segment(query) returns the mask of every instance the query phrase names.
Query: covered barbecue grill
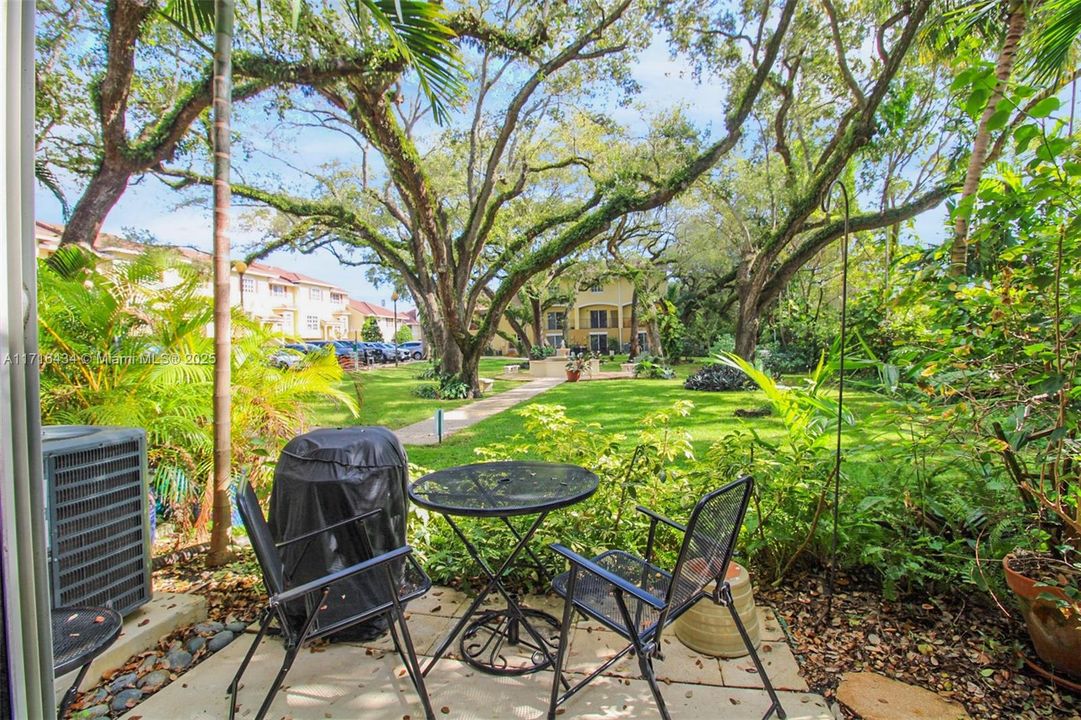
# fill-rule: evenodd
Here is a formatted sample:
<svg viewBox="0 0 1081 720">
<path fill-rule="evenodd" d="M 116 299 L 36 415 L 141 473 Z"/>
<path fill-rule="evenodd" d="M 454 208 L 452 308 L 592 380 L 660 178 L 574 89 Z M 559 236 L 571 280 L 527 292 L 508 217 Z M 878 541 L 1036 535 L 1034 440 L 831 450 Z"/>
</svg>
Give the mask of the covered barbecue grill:
<svg viewBox="0 0 1081 720">
<path fill-rule="evenodd" d="M 284 548 L 285 584 L 291 588 L 370 558 L 363 534 L 366 530 L 372 553 L 380 554 L 406 544 L 406 490 L 408 467 L 405 451 L 394 434 L 384 427 L 319 428 L 293 439 L 284 448 L 276 468 L 269 513 L 269 525 L 276 544 L 311 533 L 372 510 L 382 511 L 367 520 L 346 524 Z M 365 585 L 366 572 L 359 579 L 340 583 L 332 588 L 326 609 L 318 615 L 318 626 L 324 628 L 350 615 L 358 597 L 370 599 L 380 592 Z M 349 627 L 347 638 L 339 635 L 335 639 L 368 640 L 387 630 L 385 615 L 365 625 Z M 308 613 L 303 606 L 288 609 L 289 618 L 299 625 Z"/>
</svg>

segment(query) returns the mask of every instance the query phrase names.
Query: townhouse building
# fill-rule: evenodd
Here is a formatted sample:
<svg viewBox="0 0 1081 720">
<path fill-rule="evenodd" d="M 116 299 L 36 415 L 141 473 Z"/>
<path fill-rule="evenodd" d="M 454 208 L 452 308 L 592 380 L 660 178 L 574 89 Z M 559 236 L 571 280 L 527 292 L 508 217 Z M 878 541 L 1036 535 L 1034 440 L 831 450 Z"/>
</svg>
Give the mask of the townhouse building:
<svg viewBox="0 0 1081 720">
<path fill-rule="evenodd" d="M 579 347 L 604 354 L 626 351 L 631 341 L 631 319 L 633 287 L 629 280 L 619 277 L 611 277 L 584 285 L 569 293 L 573 299 L 572 303 L 552 306 L 546 309 L 542 318 L 543 341 L 552 348 Z M 496 353 L 509 354 L 515 346 L 505 338 L 514 336 L 513 329 L 504 317 L 499 327 L 505 337 L 496 336 L 491 343 Z M 638 329 L 640 347 L 648 347 L 646 327 L 642 323 Z M 526 331 L 532 336 L 531 330 L 527 326 Z"/>
<path fill-rule="evenodd" d="M 329 340 L 358 338 L 367 316 L 375 316 L 386 341 L 392 339 L 394 331 L 394 314 L 392 310 L 374 304 L 352 299 L 345 289 L 317 278 L 261 262 L 250 263 L 241 274 L 234 265 L 231 275 L 231 296 L 233 304 L 287 340 Z M 147 246 L 102 232 L 95 245 L 95 252 L 105 259 L 120 262 L 129 261 L 147 250 Z M 39 257 L 46 257 L 57 249 L 63 227 L 40 221 L 36 225 Z M 209 266 L 212 259 L 210 254 L 189 248 L 169 247 L 190 263 Z M 415 338 L 421 338 L 420 327 L 415 313 L 399 310 L 398 325 L 410 324 Z M 174 270 L 165 273 L 160 282 L 166 286 L 179 280 Z M 213 289 L 209 277 L 201 291 L 208 297 L 212 297 Z"/>
</svg>

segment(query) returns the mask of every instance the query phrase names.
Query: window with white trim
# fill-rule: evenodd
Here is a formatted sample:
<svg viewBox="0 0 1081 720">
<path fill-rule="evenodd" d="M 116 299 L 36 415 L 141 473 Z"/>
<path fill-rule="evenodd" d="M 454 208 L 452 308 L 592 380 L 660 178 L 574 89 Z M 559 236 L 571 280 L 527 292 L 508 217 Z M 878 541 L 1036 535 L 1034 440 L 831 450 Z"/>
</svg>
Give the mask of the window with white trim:
<svg viewBox="0 0 1081 720">
<path fill-rule="evenodd" d="M 275 297 L 284 297 L 286 294 L 286 289 L 283 285 L 271 284 L 270 289 L 271 295 Z"/>
<path fill-rule="evenodd" d="M 322 302 L 324 298 L 324 293 L 322 289 L 318 288 L 309 288 L 309 298 L 313 301 Z"/>
<path fill-rule="evenodd" d="M 254 293 L 256 290 L 256 283 L 254 278 L 246 276 L 242 277 L 242 288 L 243 292 L 248 293 Z"/>
<path fill-rule="evenodd" d="M 307 315 L 306 318 L 306 329 L 313 331 L 319 331 L 319 320 L 318 316 L 314 315 Z"/>
<path fill-rule="evenodd" d="M 341 303 L 345 301 L 345 295 L 341 293 L 331 292 L 330 295 L 330 299 L 332 303 Z"/>
</svg>

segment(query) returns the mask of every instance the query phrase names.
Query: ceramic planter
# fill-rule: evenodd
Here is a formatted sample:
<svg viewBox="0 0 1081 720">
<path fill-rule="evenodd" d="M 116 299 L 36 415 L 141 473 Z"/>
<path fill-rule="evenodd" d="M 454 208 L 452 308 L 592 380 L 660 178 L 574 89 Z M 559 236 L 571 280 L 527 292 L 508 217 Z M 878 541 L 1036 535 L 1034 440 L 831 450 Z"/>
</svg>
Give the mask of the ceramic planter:
<svg viewBox="0 0 1081 720">
<path fill-rule="evenodd" d="M 1067 617 L 1059 606 L 1049 599 L 1041 598 L 1042 593 L 1065 599 L 1065 595 L 1061 589 L 1054 587 L 1037 587 L 1037 581 L 1010 568 L 1013 555 L 1007 555 L 1002 561 L 1007 584 L 1017 596 L 1036 654 L 1056 672 L 1062 672 L 1081 679 L 1081 619 L 1076 616 Z"/>
<path fill-rule="evenodd" d="M 732 658 L 746 656 L 748 652 L 731 617 L 728 607 L 714 604 L 710 598 L 704 598 L 678 618 L 673 625 L 675 634 L 684 645 L 700 653 L 715 657 Z M 760 637 L 758 617 L 754 606 L 753 591 L 747 570 L 736 563 L 731 563 L 726 577 L 731 587 L 736 609 L 755 647 L 760 645 Z M 707 587 L 707 593 L 713 590 L 713 584 Z"/>
<path fill-rule="evenodd" d="M 566 378 L 567 382 L 578 382 L 580 377 L 580 371 L 566 370 Z"/>
</svg>

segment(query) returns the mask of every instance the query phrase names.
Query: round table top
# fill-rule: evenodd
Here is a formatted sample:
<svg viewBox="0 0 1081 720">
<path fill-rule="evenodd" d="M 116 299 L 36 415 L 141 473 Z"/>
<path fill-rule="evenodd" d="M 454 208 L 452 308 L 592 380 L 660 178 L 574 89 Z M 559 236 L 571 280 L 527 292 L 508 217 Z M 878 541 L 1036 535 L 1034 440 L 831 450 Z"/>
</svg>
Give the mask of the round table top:
<svg viewBox="0 0 1081 720">
<path fill-rule="evenodd" d="M 452 515 L 486 517 L 501 517 L 545 512 L 579 502 L 594 494 L 598 485 L 598 476 L 584 468 L 574 465 L 527 461 L 508 461 L 471 464 L 437 471 L 420 478 L 409 487 L 410 499 L 420 507 Z"/>
<path fill-rule="evenodd" d="M 122 628 L 122 619 L 119 613 L 107 608 L 91 607 L 54 608 L 51 613 L 53 644 L 54 672 L 57 677 L 85 664 L 102 652 L 115 641 Z"/>
</svg>

